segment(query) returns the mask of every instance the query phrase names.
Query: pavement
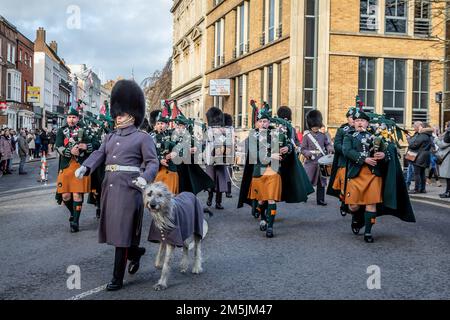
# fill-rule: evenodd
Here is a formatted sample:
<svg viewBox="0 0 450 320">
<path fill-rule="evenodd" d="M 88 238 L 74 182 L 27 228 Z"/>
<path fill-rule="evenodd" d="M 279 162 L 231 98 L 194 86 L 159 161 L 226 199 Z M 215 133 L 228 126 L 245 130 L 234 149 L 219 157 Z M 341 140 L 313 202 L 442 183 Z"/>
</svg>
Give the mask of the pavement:
<svg viewBox="0 0 450 320">
<path fill-rule="evenodd" d="M 389 216 L 379 218 L 373 230 L 376 242 L 371 245 L 365 243 L 362 236 L 354 236 L 350 229 L 351 217 L 340 217 L 337 200 L 327 197 L 328 207 L 316 207 L 313 194 L 309 203 L 292 205 L 280 204 L 275 229 L 275 238 L 267 239 L 259 229 L 258 222 L 250 214 L 250 207 L 236 209 L 238 189 L 234 188 L 233 199 L 225 199 L 225 211 L 213 210 L 215 214 L 209 221 L 209 233 L 203 243 L 204 273 L 198 276 L 180 273 L 178 265 L 181 259 L 181 250 L 176 250 L 168 290 L 156 293 L 152 288 L 160 276 L 160 271 L 152 267 L 158 246 L 145 241 L 151 221 L 148 214 L 144 215 L 142 239 L 141 244 L 148 250 L 141 263 L 141 270 L 134 276 L 126 275 L 125 287 L 117 292 L 106 292 L 103 287 L 111 279 L 114 254 L 113 247 L 96 243 L 98 222 L 95 217 L 95 207 L 84 205 L 81 221 L 81 233 L 70 234 L 67 209 L 57 206 L 54 197 L 57 161 L 52 159 L 49 163 L 49 182 L 47 186 L 36 182 L 37 174 L 21 177 L 9 175 L 0 179 L 0 255 L 2 259 L 0 266 L 0 300 L 31 299 L 59 300 L 63 299 L 90 300 L 208 300 L 215 299 L 234 300 L 361 299 L 365 300 L 388 299 L 450 299 L 450 280 L 448 264 L 450 260 L 450 213 L 446 204 L 412 201 L 418 223 L 406 223 Z M 367 283 L 374 266 L 381 271 L 380 289 L 369 290 Z M 81 288 L 68 288 L 73 267 L 80 269 Z M 29 164 L 29 172 L 38 172 L 39 163 Z M 207 193 L 200 193 L 200 200 L 205 203 Z"/>
</svg>

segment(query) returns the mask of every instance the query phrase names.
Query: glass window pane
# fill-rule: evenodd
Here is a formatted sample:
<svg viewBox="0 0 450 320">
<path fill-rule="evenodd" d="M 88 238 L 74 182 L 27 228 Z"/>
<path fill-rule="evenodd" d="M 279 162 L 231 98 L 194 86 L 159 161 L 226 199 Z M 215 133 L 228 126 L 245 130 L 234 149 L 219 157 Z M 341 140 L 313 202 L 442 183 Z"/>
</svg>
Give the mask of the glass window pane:
<svg viewBox="0 0 450 320">
<path fill-rule="evenodd" d="M 428 109 L 428 101 L 429 101 L 428 97 L 428 93 L 425 93 L 421 94 L 421 109 Z"/>
<path fill-rule="evenodd" d="M 406 1 L 397 1 L 397 13 L 396 15 L 400 17 L 406 17 L 407 8 L 406 7 Z"/>
<path fill-rule="evenodd" d="M 394 76 L 396 77 L 395 82 L 395 89 L 398 90 L 404 90 L 405 88 L 405 82 L 406 74 L 405 65 L 405 61 L 403 60 L 396 60 L 395 65 L 395 71 L 396 75 Z"/>
<path fill-rule="evenodd" d="M 310 59 L 306 59 L 305 62 L 305 83 L 304 87 L 307 88 L 314 88 L 314 60 Z"/>
<path fill-rule="evenodd" d="M 422 77 L 421 90 L 427 92 L 429 91 L 429 63 L 427 62 L 423 62 L 422 65 Z"/>
<path fill-rule="evenodd" d="M 393 76 L 394 78 L 394 60 L 390 59 L 385 59 L 384 68 L 384 89 L 394 89 Z"/>
<path fill-rule="evenodd" d="M 368 91 L 367 93 L 367 97 L 365 103 L 367 107 L 374 107 L 375 103 L 375 92 L 373 91 Z"/>
<path fill-rule="evenodd" d="M 311 90 L 305 89 L 304 96 L 304 106 L 308 107 L 312 107 L 313 105 L 313 90 Z"/>
<path fill-rule="evenodd" d="M 413 96 L 413 109 L 418 109 L 419 107 L 419 93 L 414 93 Z"/>
<path fill-rule="evenodd" d="M 365 89 L 366 87 L 366 61 L 368 61 L 364 58 L 360 58 L 359 63 L 359 88 L 361 89 Z"/>
<path fill-rule="evenodd" d="M 383 104 L 384 108 L 392 108 L 393 106 L 393 93 L 391 92 L 386 92 L 385 90 L 383 100 Z"/>
<path fill-rule="evenodd" d="M 315 55 L 315 19 L 311 18 L 306 18 L 306 28 L 305 32 L 306 40 L 305 44 L 306 46 L 306 51 L 305 53 L 306 57 L 314 57 Z"/>
<path fill-rule="evenodd" d="M 307 0 L 306 5 L 306 15 L 314 16 L 315 14 L 315 0 Z"/>
<path fill-rule="evenodd" d="M 385 15 L 388 16 L 395 16 L 395 0 L 386 0 Z"/>
<path fill-rule="evenodd" d="M 419 89 L 420 67 L 420 66 L 419 62 L 415 61 L 414 60 L 413 75 L 413 91 L 418 91 Z"/>
<path fill-rule="evenodd" d="M 405 94 L 402 92 L 396 92 L 395 95 L 395 107 L 398 108 L 405 108 Z"/>
<path fill-rule="evenodd" d="M 367 0 L 361 0 L 360 3 L 360 14 L 367 14 L 368 9 L 368 5 Z"/>
<path fill-rule="evenodd" d="M 368 76 L 367 83 L 367 88 L 370 89 L 375 89 L 375 59 L 368 59 L 368 73 L 367 78 Z"/>
</svg>

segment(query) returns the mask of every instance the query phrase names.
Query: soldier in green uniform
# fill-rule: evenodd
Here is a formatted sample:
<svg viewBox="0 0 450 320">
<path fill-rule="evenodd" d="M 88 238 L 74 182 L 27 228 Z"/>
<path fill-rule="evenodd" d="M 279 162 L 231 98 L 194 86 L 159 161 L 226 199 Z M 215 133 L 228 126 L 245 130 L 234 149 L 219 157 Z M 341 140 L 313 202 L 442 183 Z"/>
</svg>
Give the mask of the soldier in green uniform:
<svg viewBox="0 0 450 320">
<path fill-rule="evenodd" d="M 170 191 L 175 195 L 179 193 L 179 177 L 177 171 L 177 166 L 173 163 L 172 159 L 175 155 L 172 151 L 176 144 L 172 139 L 172 131 L 168 126 L 171 121 L 169 112 L 165 115 L 160 111 L 157 116 L 152 136 L 154 140 L 156 147 L 158 158 L 160 162 L 160 169 L 156 177 L 155 182 L 161 182 L 165 183 Z"/>
<path fill-rule="evenodd" d="M 354 132 L 354 124 L 353 115 L 356 111 L 356 107 L 351 107 L 346 114 L 347 120 L 345 124 L 341 125 L 336 134 L 334 141 L 334 147 L 335 151 L 334 158 L 331 175 L 328 187 L 327 194 L 336 197 L 340 200 L 343 205 L 341 207 L 341 213 L 344 217 L 346 215 L 345 204 L 345 178 L 346 172 L 347 160 L 344 155 L 342 150 L 344 137 L 349 134 Z"/>
<path fill-rule="evenodd" d="M 298 203 L 307 201 L 307 195 L 315 192 L 294 151 L 294 147 L 291 141 L 291 135 L 293 131 L 289 129 L 289 123 L 281 119 L 274 119 L 269 107 L 266 103 L 256 114 L 257 125 L 258 129 L 252 130 L 249 135 L 246 146 L 247 152 L 247 158 L 242 181 L 238 209 L 245 203 L 251 206 L 254 200 L 258 201 L 257 211 L 261 218 L 260 231 L 266 231 L 266 238 L 274 238 L 274 232 L 273 228 L 277 211 L 277 202 Z M 255 104 L 252 100 L 252 106 L 255 111 Z M 276 127 L 269 127 L 272 122 Z"/>
<path fill-rule="evenodd" d="M 55 147 L 60 156 L 59 161 L 59 172 L 57 180 L 57 200 L 60 205 L 63 201 L 70 213 L 70 225 L 72 233 L 79 232 L 79 221 L 82 209 L 84 193 L 90 193 L 90 178 L 85 176 L 82 180 L 75 179 L 75 172 L 83 163 L 94 150 L 94 146 L 92 142 L 92 136 L 89 129 L 79 124 L 80 116 L 77 110 L 71 108 L 67 116 L 67 123 L 58 130 L 55 145 Z"/>
<path fill-rule="evenodd" d="M 353 214 L 352 229 L 355 234 L 359 234 L 359 230 L 364 224 L 365 228 L 364 240 L 368 243 L 373 243 L 372 228 L 378 216 L 385 215 L 393 215 L 407 222 L 416 222 L 410 202 L 406 186 L 402 172 L 395 143 L 386 138 L 383 134 L 378 133 L 369 127 L 369 121 L 374 120 L 377 116 L 372 119 L 364 111 L 357 109 L 353 115 L 355 131 L 345 135 L 343 143 L 343 154 L 348 160 L 346 175 L 345 203 Z"/>
</svg>

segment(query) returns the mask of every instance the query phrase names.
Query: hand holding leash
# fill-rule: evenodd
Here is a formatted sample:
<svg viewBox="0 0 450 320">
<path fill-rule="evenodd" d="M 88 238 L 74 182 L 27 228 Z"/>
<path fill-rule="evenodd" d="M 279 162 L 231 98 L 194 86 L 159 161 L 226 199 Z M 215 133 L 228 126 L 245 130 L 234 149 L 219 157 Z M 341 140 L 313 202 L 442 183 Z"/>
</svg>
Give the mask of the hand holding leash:
<svg viewBox="0 0 450 320">
<path fill-rule="evenodd" d="M 143 189 L 147 186 L 147 182 L 144 178 L 140 177 L 139 177 L 131 182 L 133 182 L 133 184 L 134 184 L 141 189 Z"/>
</svg>

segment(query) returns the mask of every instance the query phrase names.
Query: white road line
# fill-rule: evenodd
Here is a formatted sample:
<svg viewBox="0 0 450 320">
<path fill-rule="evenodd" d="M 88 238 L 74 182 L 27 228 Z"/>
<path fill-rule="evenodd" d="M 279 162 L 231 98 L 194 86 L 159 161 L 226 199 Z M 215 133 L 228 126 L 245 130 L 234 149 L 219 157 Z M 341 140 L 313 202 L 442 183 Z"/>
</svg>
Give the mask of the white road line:
<svg viewBox="0 0 450 320">
<path fill-rule="evenodd" d="M 67 299 L 65 300 L 80 300 L 87 297 L 95 294 L 105 290 L 107 286 L 107 284 L 104 285 L 80 294 Z"/>
<path fill-rule="evenodd" d="M 426 204 L 427 204 L 444 208 L 450 208 L 450 204 L 447 205 L 442 203 L 437 203 L 420 199 L 413 199 L 411 198 L 412 201 L 421 203 Z"/>
</svg>

